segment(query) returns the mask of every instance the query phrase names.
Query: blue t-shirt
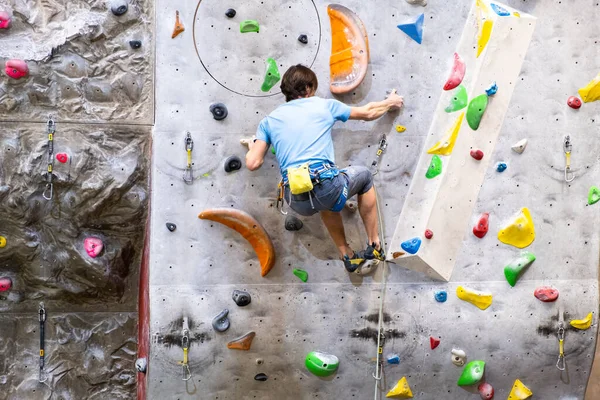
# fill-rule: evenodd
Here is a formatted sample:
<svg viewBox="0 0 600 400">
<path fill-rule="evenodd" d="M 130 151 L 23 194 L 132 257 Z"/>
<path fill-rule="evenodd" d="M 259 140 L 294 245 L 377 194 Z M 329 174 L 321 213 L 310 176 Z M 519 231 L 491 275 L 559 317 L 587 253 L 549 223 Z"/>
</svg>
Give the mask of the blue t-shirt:
<svg viewBox="0 0 600 400">
<path fill-rule="evenodd" d="M 333 99 L 324 99 L 317 97 L 309 97 L 290 101 L 280 106 L 261 121 L 256 133 L 256 138 L 264 141 L 268 144 L 274 146 L 281 171 L 285 171 L 290 167 L 296 167 L 305 163 L 324 162 L 334 163 L 334 149 L 331 134 L 332 128 L 336 121 L 346 122 L 350 118 L 351 107 Z"/>
</svg>

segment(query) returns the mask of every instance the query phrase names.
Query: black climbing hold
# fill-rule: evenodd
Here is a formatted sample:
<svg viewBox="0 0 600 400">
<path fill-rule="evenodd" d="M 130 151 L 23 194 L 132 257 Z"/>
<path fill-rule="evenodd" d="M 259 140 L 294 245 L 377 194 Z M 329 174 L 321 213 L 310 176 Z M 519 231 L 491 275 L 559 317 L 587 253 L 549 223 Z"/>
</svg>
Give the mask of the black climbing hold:
<svg viewBox="0 0 600 400">
<path fill-rule="evenodd" d="M 213 118 L 216 120 L 224 120 L 228 115 L 228 111 L 225 105 L 221 103 L 216 103 L 211 105 L 209 109 L 212 114 L 213 114 Z"/>
<path fill-rule="evenodd" d="M 268 378 L 266 374 L 262 373 L 258 373 L 254 378 L 255 380 L 265 382 L 263 381 L 267 381 Z"/>
<path fill-rule="evenodd" d="M 225 14 L 228 18 L 234 18 L 236 14 L 236 11 L 233 9 L 228 9 Z"/>
<path fill-rule="evenodd" d="M 296 231 L 300 230 L 303 226 L 303 222 L 296 217 L 292 215 L 288 215 L 286 218 L 285 223 L 285 229 L 289 231 Z"/>
<path fill-rule="evenodd" d="M 239 307 L 244 307 L 250 304 L 251 302 L 251 297 L 249 293 L 244 291 L 237 290 L 233 290 L 232 298 Z"/>
<path fill-rule="evenodd" d="M 139 40 L 131 40 L 130 42 L 129 40 L 130 47 L 133 49 L 137 49 L 141 48 L 142 44 L 143 43 Z"/>
<path fill-rule="evenodd" d="M 230 323 L 228 317 L 229 310 L 227 309 L 222 310 L 217 316 L 215 316 L 212 322 L 212 325 L 214 329 L 218 332 L 223 332 L 227 330 L 230 326 Z"/>
<path fill-rule="evenodd" d="M 298 41 L 302 43 L 303 44 L 308 44 L 308 36 L 306 34 L 302 34 L 298 37 Z"/>
<path fill-rule="evenodd" d="M 235 156 L 231 156 L 225 161 L 225 165 L 224 167 L 226 172 L 232 172 L 241 169 L 242 165 L 242 161 L 239 157 L 234 155 Z"/>
<path fill-rule="evenodd" d="M 128 11 L 128 6 L 127 1 L 123 0 L 117 0 L 112 2 L 111 9 L 112 13 L 116 16 L 120 16 L 124 14 Z"/>
<path fill-rule="evenodd" d="M 166 225 L 167 229 L 171 232 L 174 232 L 176 229 L 177 228 L 175 224 L 167 222 Z"/>
</svg>

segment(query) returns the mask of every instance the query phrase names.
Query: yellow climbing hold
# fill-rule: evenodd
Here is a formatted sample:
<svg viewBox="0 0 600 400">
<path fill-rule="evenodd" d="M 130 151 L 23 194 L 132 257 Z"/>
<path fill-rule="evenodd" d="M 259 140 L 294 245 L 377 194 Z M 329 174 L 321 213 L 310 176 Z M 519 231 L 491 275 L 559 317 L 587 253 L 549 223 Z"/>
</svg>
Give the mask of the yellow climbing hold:
<svg viewBox="0 0 600 400">
<path fill-rule="evenodd" d="M 0 236 L 0 248 L 2 248 L 6 246 L 7 242 L 6 238 L 2 236 Z"/>
<path fill-rule="evenodd" d="M 396 125 L 396 131 L 399 133 L 405 132 L 406 131 L 406 127 L 401 125 Z"/>
<path fill-rule="evenodd" d="M 584 87 L 578 90 L 578 92 L 581 98 L 584 102 L 591 102 L 596 101 L 600 99 L 600 73 L 595 78 Z"/>
<path fill-rule="evenodd" d="M 413 398 L 413 395 L 408 383 L 406 377 L 402 377 L 398 382 L 395 387 L 390 390 L 387 394 L 386 397 L 390 398 L 405 399 L 409 398 Z"/>
<path fill-rule="evenodd" d="M 534 393 L 527 387 L 517 378 L 514 384 L 508 397 L 508 400 L 522 400 L 530 398 Z"/>
<path fill-rule="evenodd" d="M 489 15 L 490 11 L 486 4 L 481 0 L 476 0 L 476 7 L 477 7 L 479 12 Z"/>
<path fill-rule="evenodd" d="M 518 248 L 524 248 L 530 245 L 535 240 L 535 227 L 530 213 L 528 208 L 522 208 L 517 215 L 514 216 L 511 221 L 498 232 L 498 239 L 503 243 L 514 246 Z"/>
<path fill-rule="evenodd" d="M 493 21 L 489 20 L 485 20 L 480 28 L 480 31 L 478 35 L 478 41 L 477 58 L 482 53 L 488 42 L 490 38 L 493 26 Z"/>
<path fill-rule="evenodd" d="M 462 300 L 470 303 L 474 305 L 482 310 L 486 309 L 492 304 L 493 298 L 492 294 L 477 291 L 459 286 L 458 286 L 456 290 L 457 297 Z"/>
<path fill-rule="evenodd" d="M 585 330 L 589 329 L 592 324 L 593 318 L 593 314 L 591 311 L 584 319 L 580 320 L 574 320 L 570 321 L 570 325 L 577 329 L 584 330 Z"/>
<path fill-rule="evenodd" d="M 452 129 L 447 132 L 446 136 L 427 151 L 428 154 L 435 154 L 442 155 L 446 156 L 451 154 L 459 133 L 463 120 L 465 113 L 463 112 L 457 119 Z"/>
<path fill-rule="evenodd" d="M 520 13 L 515 11 L 513 14 L 515 17 L 519 18 L 521 17 Z"/>
</svg>

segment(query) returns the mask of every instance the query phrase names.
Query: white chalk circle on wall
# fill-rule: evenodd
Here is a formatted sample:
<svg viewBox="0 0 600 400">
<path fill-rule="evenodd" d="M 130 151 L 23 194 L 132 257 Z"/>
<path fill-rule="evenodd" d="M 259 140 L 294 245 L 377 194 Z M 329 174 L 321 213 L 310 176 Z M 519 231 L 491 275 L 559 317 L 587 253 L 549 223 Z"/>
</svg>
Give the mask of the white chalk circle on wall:
<svg viewBox="0 0 600 400">
<path fill-rule="evenodd" d="M 252 97 L 264 97 L 280 94 L 279 83 L 275 84 L 268 92 L 262 92 L 261 87 L 265 78 L 268 57 L 275 60 L 281 77 L 291 65 L 301 64 L 311 67 L 315 61 L 321 45 L 321 24 L 317 7 L 312 0 L 268 0 L 256 1 L 232 0 L 225 4 L 220 0 L 200 0 L 195 11 L 193 29 L 194 41 L 199 60 L 211 77 L 223 87 L 237 94 Z M 240 33 L 240 23 L 250 20 L 258 22 L 259 32 Z M 231 18 L 225 14 L 230 9 L 235 10 L 235 16 Z M 306 35 L 308 43 L 299 40 L 301 35 Z"/>
</svg>

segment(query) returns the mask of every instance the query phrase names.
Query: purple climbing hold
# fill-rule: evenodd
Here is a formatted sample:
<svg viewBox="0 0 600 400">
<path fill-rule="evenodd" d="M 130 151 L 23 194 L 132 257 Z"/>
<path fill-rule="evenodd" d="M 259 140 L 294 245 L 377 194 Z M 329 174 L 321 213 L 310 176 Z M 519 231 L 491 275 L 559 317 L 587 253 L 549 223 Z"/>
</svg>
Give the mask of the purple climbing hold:
<svg viewBox="0 0 600 400">
<path fill-rule="evenodd" d="M 401 244 L 401 248 L 405 251 L 410 254 L 416 254 L 418 251 L 422 243 L 420 238 L 417 237 L 406 241 Z"/>
</svg>

